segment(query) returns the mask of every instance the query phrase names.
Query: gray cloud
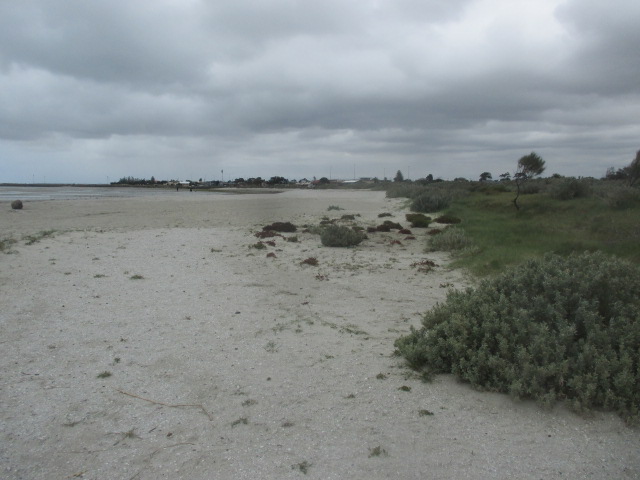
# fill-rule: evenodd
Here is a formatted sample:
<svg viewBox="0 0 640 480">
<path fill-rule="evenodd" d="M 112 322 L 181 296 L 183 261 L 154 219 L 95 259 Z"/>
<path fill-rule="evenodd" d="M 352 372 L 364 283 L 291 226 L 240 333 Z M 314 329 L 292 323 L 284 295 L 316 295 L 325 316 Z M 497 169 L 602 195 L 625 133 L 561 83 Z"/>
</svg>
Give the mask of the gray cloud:
<svg viewBox="0 0 640 480">
<path fill-rule="evenodd" d="M 640 67 L 635 50 L 640 41 L 640 7 L 633 0 L 622 0 L 614 7 L 590 0 L 520 0 L 506 4 L 497 0 L 422 1 L 390 0 L 305 2 L 284 0 L 244 1 L 115 1 L 105 2 L 26 0 L 0 3 L 0 157 L 18 160 L 0 171 L 0 181 L 27 181 L 35 170 L 48 170 L 61 181 L 103 181 L 106 176 L 206 177 L 224 168 L 231 175 L 322 176 L 330 169 L 338 175 L 352 176 L 354 167 L 361 175 L 392 176 L 398 168 L 420 175 L 477 177 L 484 170 L 507 171 L 522 154 L 535 150 L 546 158 L 551 172 L 601 176 L 609 165 L 626 165 L 639 147 Z"/>
</svg>

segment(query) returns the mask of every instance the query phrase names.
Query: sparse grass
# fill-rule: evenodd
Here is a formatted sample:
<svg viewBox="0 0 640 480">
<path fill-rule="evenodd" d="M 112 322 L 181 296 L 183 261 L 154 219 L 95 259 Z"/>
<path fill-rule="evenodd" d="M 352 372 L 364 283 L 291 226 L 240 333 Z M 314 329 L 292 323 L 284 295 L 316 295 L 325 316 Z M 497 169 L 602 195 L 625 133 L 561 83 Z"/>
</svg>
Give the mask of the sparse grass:
<svg viewBox="0 0 640 480">
<path fill-rule="evenodd" d="M 258 403 L 256 400 L 250 399 L 248 399 L 244 401 L 243 400 L 242 405 L 243 407 L 247 407 L 255 405 Z"/>
<path fill-rule="evenodd" d="M 130 276 L 131 281 L 132 280 L 140 280 L 144 279 L 144 276 L 137 274 Z"/>
<path fill-rule="evenodd" d="M 95 273 L 94 278 L 103 278 L 107 276 L 103 274 L 102 274 L 96 274 Z"/>
<path fill-rule="evenodd" d="M 433 416 L 434 414 L 434 413 L 426 409 L 420 409 L 418 413 L 420 417 L 427 416 Z"/>
<path fill-rule="evenodd" d="M 103 371 L 97 375 L 97 378 L 102 378 L 100 379 L 111 377 L 112 375 L 112 373 L 108 371 Z"/>
<path fill-rule="evenodd" d="M 404 385 L 400 387 L 399 386 L 398 390 L 407 392 L 411 391 L 411 387 Z"/>
<path fill-rule="evenodd" d="M 267 352 L 271 353 L 275 353 L 278 351 L 278 347 L 276 343 L 273 341 L 268 341 L 264 348 Z"/>
<path fill-rule="evenodd" d="M 56 232 L 56 230 L 49 230 L 41 231 L 35 234 L 31 235 L 24 236 L 23 239 L 26 245 L 31 245 L 41 241 L 43 238 L 52 237 Z"/>
<path fill-rule="evenodd" d="M 380 373 L 376 375 L 376 379 L 383 380 L 387 378 L 386 374 Z"/>
<path fill-rule="evenodd" d="M 329 211 L 334 210 L 336 210 L 339 211 L 344 209 L 339 206 L 335 205 L 331 205 L 326 209 Z"/>
<path fill-rule="evenodd" d="M 13 253 L 13 250 L 10 248 L 17 242 L 15 239 L 11 238 L 3 238 L 5 239 L 0 239 L 0 252 L 8 254 Z"/>
</svg>

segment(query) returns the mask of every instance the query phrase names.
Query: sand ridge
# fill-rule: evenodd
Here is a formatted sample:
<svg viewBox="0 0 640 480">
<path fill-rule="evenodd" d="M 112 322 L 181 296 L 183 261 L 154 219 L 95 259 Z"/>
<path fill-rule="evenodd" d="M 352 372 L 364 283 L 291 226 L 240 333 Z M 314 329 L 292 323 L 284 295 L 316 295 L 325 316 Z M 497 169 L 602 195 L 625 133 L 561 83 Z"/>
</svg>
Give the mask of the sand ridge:
<svg viewBox="0 0 640 480">
<path fill-rule="evenodd" d="M 383 192 L 351 191 L 293 191 L 275 195 L 211 196 L 181 192 L 172 197 L 28 203 L 22 212 L 0 211 L 0 222 L 14 239 L 55 228 L 56 233 L 29 246 L 19 240 L 12 254 L 0 256 L 0 323 L 2 343 L 0 450 L 3 478 L 157 479 L 262 478 L 639 478 L 640 435 L 609 412 L 580 417 L 561 407 L 548 412 L 529 402 L 515 402 L 505 395 L 475 391 L 445 375 L 429 383 L 420 382 L 393 353 L 393 340 L 418 325 L 423 312 L 445 298 L 448 288 L 471 284 L 461 272 L 448 269 L 446 255 L 423 252 L 427 233 L 414 229 L 415 241 L 395 232 L 371 234 L 357 249 L 322 248 L 318 236 L 298 230 L 296 243 L 279 237 L 262 251 L 250 247 L 264 224 L 288 220 L 300 226 L 352 213 L 363 226 L 379 224 L 378 213 L 392 212 L 390 219 L 406 225 L 402 200 L 386 199 Z M 438 266 L 425 273 L 416 264 L 428 258 Z M 318 258 L 317 267 L 300 263 L 308 257 Z M 332 204 L 344 210 L 327 211 Z"/>
</svg>

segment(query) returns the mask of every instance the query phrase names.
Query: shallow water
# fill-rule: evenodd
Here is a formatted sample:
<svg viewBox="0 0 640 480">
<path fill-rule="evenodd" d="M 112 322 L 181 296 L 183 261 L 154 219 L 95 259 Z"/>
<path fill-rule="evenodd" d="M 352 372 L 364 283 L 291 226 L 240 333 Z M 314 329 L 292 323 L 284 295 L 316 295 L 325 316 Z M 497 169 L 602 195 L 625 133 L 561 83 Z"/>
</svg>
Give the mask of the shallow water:
<svg viewBox="0 0 640 480">
<path fill-rule="evenodd" d="M 194 193 L 183 187 L 178 193 L 174 188 L 147 188 L 125 187 L 87 187 L 65 186 L 46 187 L 38 186 L 0 186 L 0 201 L 12 201 L 18 199 L 25 201 L 52 200 L 64 200 L 86 198 L 121 197 L 134 197 L 159 196 Z M 198 194 L 209 193 L 216 193 L 214 192 L 198 192 Z"/>
</svg>

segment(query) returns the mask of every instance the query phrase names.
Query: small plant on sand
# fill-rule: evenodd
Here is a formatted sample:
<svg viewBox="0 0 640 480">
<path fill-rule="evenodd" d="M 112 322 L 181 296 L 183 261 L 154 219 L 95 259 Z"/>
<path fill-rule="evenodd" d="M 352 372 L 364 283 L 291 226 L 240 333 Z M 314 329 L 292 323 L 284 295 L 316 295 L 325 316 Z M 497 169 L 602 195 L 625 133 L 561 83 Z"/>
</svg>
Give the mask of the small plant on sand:
<svg viewBox="0 0 640 480">
<path fill-rule="evenodd" d="M 369 448 L 369 458 L 375 457 L 388 456 L 388 452 L 383 448 L 380 446 L 375 446 L 377 447 Z"/>
<path fill-rule="evenodd" d="M 325 228 L 320 235 L 322 244 L 329 247 L 345 247 L 354 246 L 360 244 L 364 238 L 364 236 L 361 232 L 355 231 L 349 227 L 343 226 L 330 225 Z"/>
<path fill-rule="evenodd" d="M 550 406 L 559 400 L 565 400 L 577 411 L 595 408 L 614 410 L 632 424 L 640 421 L 640 299 L 640 267 L 601 253 L 584 253 L 565 257 L 549 254 L 541 259 L 531 260 L 500 275 L 483 281 L 476 289 L 449 292 L 445 303 L 439 305 L 425 315 L 422 328 L 396 340 L 396 348 L 412 367 L 423 371 L 451 373 L 481 389 L 509 393 L 515 397 L 536 399 L 543 406 Z"/>
<path fill-rule="evenodd" d="M 231 423 L 231 427 L 234 427 L 238 425 L 244 425 L 248 424 L 248 418 L 246 417 L 241 417 Z"/>
<path fill-rule="evenodd" d="M 386 213 L 382 213 L 378 214 L 378 217 L 381 218 L 385 217 L 389 217 L 394 216 L 390 213 L 384 212 Z"/>
<path fill-rule="evenodd" d="M 303 462 L 296 464 L 292 465 L 291 468 L 295 470 L 299 470 L 301 472 L 307 475 L 309 468 L 313 465 L 304 460 Z"/>
<path fill-rule="evenodd" d="M 137 274 L 134 275 L 129 278 L 132 280 L 140 280 L 145 278 L 141 275 Z"/>
<path fill-rule="evenodd" d="M 249 248 L 251 248 L 261 250 L 267 248 L 265 244 L 262 242 L 257 242 L 257 243 L 250 245 Z"/>
<path fill-rule="evenodd" d="M 292 243 L 297 243 L 299 240 L 297 236 L 290 236 L 286 238 L 286 241 Z"/>
<path fill-rule="evenodd" d="M 107 378 L 112 376 L 112 373 L 108 371 L 103 371 L 97 375 L 97 378 L 101 378 L 102 379 Z"/>
<path fill-rule="evenodd" d="M 337 210 L 337 211 L 344 210 L 339 206 L 335 205 L 331 205 L 327 208 L 328 211 Z"/>
<path fill-rule="evenodd" d="M 419 213 L 411 213 L 406 215 L 406 219 L 411 223 L 411 228 L 428 228 L 432 218 Z"/>
</svg>

